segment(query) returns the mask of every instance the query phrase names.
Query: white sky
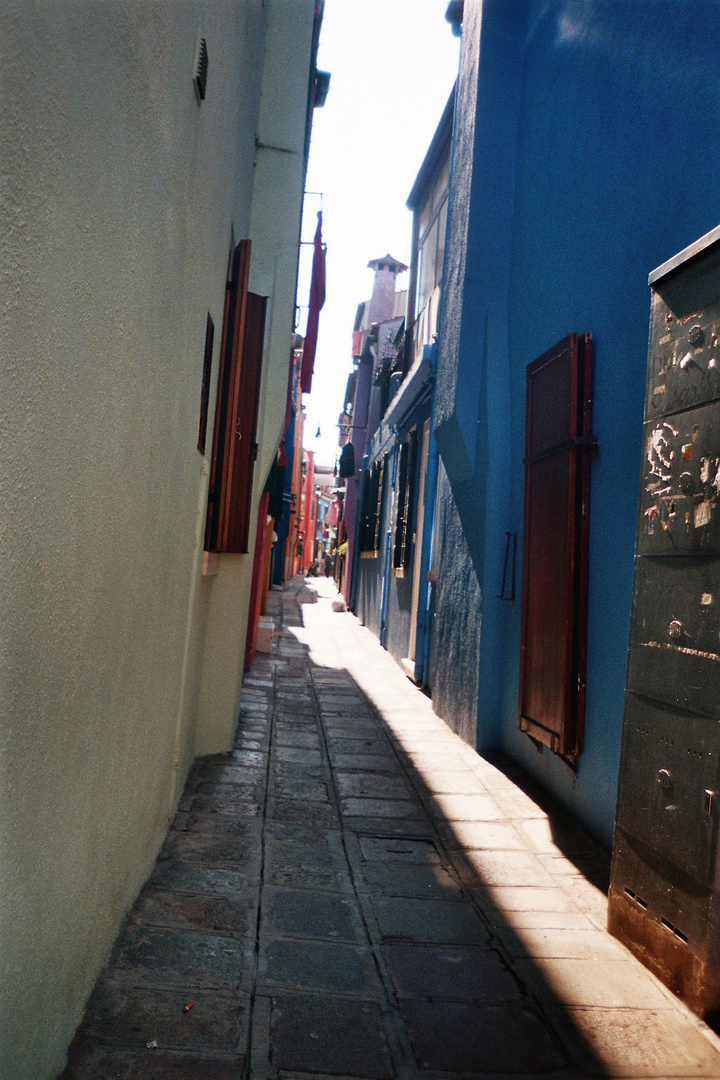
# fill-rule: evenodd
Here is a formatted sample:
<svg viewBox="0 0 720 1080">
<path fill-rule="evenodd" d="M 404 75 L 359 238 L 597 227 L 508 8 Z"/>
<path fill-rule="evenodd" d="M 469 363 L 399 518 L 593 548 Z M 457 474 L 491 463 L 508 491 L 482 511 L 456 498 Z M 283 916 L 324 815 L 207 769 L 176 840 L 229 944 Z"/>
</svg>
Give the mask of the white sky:
<svg viewBox="0 0 720 1080">
<path fill-rule="evenodd" d="M 457 73 L 459 44 L 444 16 L 448 0 L 327 0 L 319 44 L 318 67 L 331 73 L 330 90 L 324 107 L 314 112 L 303 226 L 303 240 L 313 239 L 319 208 L 323 210 L 323 237 L 327 247 L 326 302 L 321 312 L 312 394 L 303 396 L 307 415 L 304 444 L 321 464 L 333 464 L 337 454 L 337 421 L 351 364 L 352 329 L 357 305 L 371 295 L 373 272 L 367 268 L 368 261 L 388 253 L 409 265 L 412 217 L 404 205 L 440 118 Z M 302 247 L 298 296 L 300 333 L 304 333 L 307 314 L 311 246 Z M 408 273 L 398 276 L 399 288 L 407 288 Z M 323 436 L 314 438 L 319 425 Z"/>
</svg>

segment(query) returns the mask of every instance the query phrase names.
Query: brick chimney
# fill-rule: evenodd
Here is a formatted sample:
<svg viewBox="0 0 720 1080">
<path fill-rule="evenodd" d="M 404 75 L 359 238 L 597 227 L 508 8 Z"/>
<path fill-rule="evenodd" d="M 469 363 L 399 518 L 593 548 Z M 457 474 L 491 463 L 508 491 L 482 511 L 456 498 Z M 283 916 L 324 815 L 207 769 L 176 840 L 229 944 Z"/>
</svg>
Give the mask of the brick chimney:
<svg viewBox="0 0 720 1080">
<path fill-rule="evenodd" d="M 370 326 L 391 319 L 394 313 L 396 278 L 398 273 L 408 270 L 407 266 L 387 253 L 387 256 L 372 260 L 368 263 L 368 267 L 375 270 L 375 276 L 372 295 L 366 319 L 366 325 Z"/>
</svg>

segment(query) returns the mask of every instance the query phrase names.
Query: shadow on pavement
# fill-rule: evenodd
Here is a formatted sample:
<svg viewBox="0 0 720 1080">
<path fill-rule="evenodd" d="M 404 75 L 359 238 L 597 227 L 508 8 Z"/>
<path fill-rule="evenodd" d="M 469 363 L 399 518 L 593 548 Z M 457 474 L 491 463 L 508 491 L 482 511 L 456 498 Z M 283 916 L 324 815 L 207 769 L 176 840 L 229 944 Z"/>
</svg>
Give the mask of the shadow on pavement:
<svg viewBox="0 0 720 1080">
<path fill-rule="evenodd" d="M 330 612 L 329 586 L 312 581 L 269 594 L 269 611 L 277 631 L 271 655 L 259 654 L 243 685 L 241 715 L 232 752 L 195 762 L 168 837 L 92 995 L 61 1080 L 239 1080 L 243 1078 L 407 1078 L 492 1077 L 564 1080 L 583 1076 L 717 1076 L 720 1056 L 659 987 L 602 928 L 602 895 L 579 870 L 598 851 L 508 763 L 491 763 L 470 752 L 433 714 L 429 702 L 386 659 L 351 615 Z"/>
</svg>

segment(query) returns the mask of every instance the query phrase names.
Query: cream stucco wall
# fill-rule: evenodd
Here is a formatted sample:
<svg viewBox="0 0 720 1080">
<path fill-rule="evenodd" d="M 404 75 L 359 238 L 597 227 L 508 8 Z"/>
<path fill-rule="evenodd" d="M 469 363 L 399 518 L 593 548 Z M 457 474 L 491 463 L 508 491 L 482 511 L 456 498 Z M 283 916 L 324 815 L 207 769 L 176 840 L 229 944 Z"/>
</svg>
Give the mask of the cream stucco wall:
<svg viewBox="0 0 720 1080">
<path fill-rule="evenodd" d="M 259 451 L 255 470 L 249 547 L 252 551 L 260 496 L 283 433 L 296 285 L 299 234 L 304 178 L 305 123 L 308 82 L 308 64 L 312 35 L 313 0 L 282 0 L 268 8 L 265 61 L 257 136 L 257 146 L 249 235 L 253 243 L 249 286 L 252 291 L 268 297 L 258 431 Z M 252 567 L 251 557 L 224 554 L 219 557 L 220 571 L 203 585 L 210 594 L 198 715 L 196 751 L 199 755 L 228 749 L 237 720 L 237 694 L 241 681 L 245 650 L 246 620 L 232 622 L 232 613 L 239 601 L 244 611 L 250 594 Z M 230 670 L 236 672 L 234 682 L 227 677 Z"/>
<path fill-rule="evenodd" d="M 0 540 L 3 563 L 0 604 L 0 1075 L 7 1080 L 51 1080 L 57 1073 L 88 993 L 127 911 L 157 854 L 196 746 L 220 746 L 235 720 L 252 559 L 239 555 L 214 579 L 200 579 L 208 464 L 196 447 L 205 326 L 208 310 L 216 323 L 209 438 L 231 238 L 252 237 L 258 258 L 251 287 L 272 296 L 263 390 L 268 419 L 261 432 L 272 443 L 285 408 L 276 401 L 292 325 L 295 245 L 302 184 L 302 143 L 313 9 L 312 0 L 185 0 L 181 3 L 102 0 L 5 0 L 0 18 L 0 249 Z M 255 161 L 260 113 L 294 95 L 303 83 L 297 112 L 291 102 L 293 152 L 276 172 Z M 285 187 L 287 237 L 265 239 L 271 228 L 261 204 L 279 176 Z M 208 40 L 208 93 L 200 105 L 191 82 L 198 34 Z M 294 68 L 289 74 L 281 62 L 284 22 L 294 25 Z M 263 447 L 256 475 L 255 505 L 275 446 Z M 207 703 L 214 693 L 223 701 L 220 723 Z"/>
</svg>

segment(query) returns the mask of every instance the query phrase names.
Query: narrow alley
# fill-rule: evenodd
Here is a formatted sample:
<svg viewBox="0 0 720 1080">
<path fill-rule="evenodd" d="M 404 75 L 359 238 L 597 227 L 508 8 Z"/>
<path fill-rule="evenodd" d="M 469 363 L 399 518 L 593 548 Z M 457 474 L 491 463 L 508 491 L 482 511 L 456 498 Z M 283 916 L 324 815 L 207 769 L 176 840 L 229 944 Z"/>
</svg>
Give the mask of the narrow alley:
<svg viewBox="0 0 720 1080">
<path fill-rule="evenodd" d="M 350 613 L 333 611 L 334 584 L 326 579 L 295 579 L 268 597 L 275 628 L 271 654 L 259 654 L 244 681 L 240 722 L 231 754 L 197 761 L 157 864 L 126 921 L 109 964 L 96 987 L 61 1080 L 229 1080 L 319 1076 L 369 1078 L 450 1077 L 720 1077 L 720 1040 L 605 931 L 608 856 L 555 804 L 507 763 L 481 759 L 451 733 L 372 635 Z"/>
</svg>

